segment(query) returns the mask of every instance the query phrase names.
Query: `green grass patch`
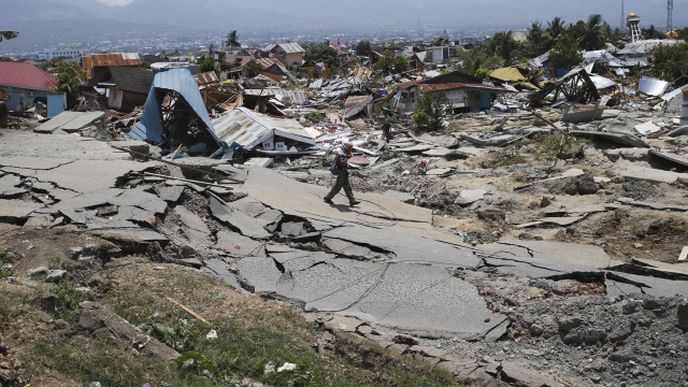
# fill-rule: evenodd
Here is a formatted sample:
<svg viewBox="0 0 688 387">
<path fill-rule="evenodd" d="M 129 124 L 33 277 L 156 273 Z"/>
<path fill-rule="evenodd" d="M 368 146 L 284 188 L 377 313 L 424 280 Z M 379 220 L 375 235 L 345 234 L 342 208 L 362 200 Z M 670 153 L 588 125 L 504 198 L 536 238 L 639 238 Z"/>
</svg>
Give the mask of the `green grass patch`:
<svg viewBox="0 0 688 387">
<path fill-rule="evenodd" d="M 309 113 L 304 116 L 305 119 L 312 122 L 320 122 L 325 121 L 326 117 L 326 114 L 318 111 L 314 111 Z"/>
<path fill-rule="evenodd" d="M 574 137 L 560 131 L 556 131 L 538 136 L 536 139 L 537 146 L 535 152 L 535 156 L 539 159 L 552 161 L 558 159 L 570 159 L 578 156 L 581 152 L 583 147 L 586 143 L 584 140 Z"/>
<path fill-rule="evenodd" d="M 57 299 L 56 304 L 56 316 L 64 320 L 72 323 L 76 321 L 79 304 L 84 301 L 89 300 L 89 294 L 79 291 L 74 283 L 70 281 L 63 281 L 55 288 L 54 293 Z"/>
<path fill-rule="evenodd" d="M 165 381 L 172 385 L 180 385 L 178 380 L 202 378 L 212 385 L 223 385 L 235 375 L 252 378 L 267 384 L 277 386 L 442 386 L 459 385 L 449 373 L 414 359 L 393 355 L 371 344 L 365 352 L 378 359 L 373 366 L 366 363 L 360 364 L 333 351 L 318 352 L 313 346 L 319 337 L 316 327 L 306 321 L 293 309 L 272 304 L 269 308 L 256 298 L 234 307 L 231 311 L 214 319 L 209 326 L 200 322 L 164 299 L 174 294 L 170 289 L 193 289 L 194 293 L 185 295 L 210 308 L 224 307 L 226 293 L 216 290 L 220 283 L 213 278 L 191 272 L 179 273 L 160 273 L 159 281 L 152 283 L 137 282 L 121 285 L 108 293 L 104 301 L 118 314 L 182 354 L 173 373 L 165 371 L 170 379 Z M 294 371 L 263 373 L 268 362 L 278 367 L 286 363 L 293 363 L 297 365 Z M 219 336 L 212 341 L 205 337 L 212 328 Z"/>
<path fill-rule="evenodd" d="M 13 255 L 8 252 L 4 251 L 0 253 L 0 280 L 5 279 L 13 275 L 14 271 L 13 268 L 13 264 L 15 259 Z"/>
<path fill-rule="evenodd" d="M 79 336 L 75 336 L 67 341 L 40 340 L 32 351 L 32 355 L 42 366 L 59 372 L 83 383 L 82 385 L 90 385 L 91 382 L 98 381 L 104 386 L 112 387 L 121 386 L 139 386 L 145 383 L 150 383 L 156 387 L 161 385 L 198 387 L 216 385 L 206 378 L 199 377 L 180 371 L 174 363 L 161 360 L 131 355 L 131 347 L 126 343 L 122 343 L 107 337 L 88 338 Z"/>
<path fill-rule="evenodd" d="M 502 168 L 523 163 L 527 161 L 525 157 L 521 155 L 516 147 L 509 147 L 499 152 L 495 155 L 489 159 L 481 163 L 481 168 Z"/>
</svg>

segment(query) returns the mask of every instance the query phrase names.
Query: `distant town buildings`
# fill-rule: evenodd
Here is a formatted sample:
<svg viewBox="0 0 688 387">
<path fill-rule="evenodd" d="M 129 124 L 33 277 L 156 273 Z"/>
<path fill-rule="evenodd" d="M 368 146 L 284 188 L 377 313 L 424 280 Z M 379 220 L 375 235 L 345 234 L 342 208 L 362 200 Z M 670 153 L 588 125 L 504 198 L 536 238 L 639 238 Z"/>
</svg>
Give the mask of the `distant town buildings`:
<svg viewBox="0 0 688 387">
<path fill-rule="evenodd" d="M 78 59 L 82 57 L 86 52 L 85 50 L 77 49 L 59 48 L 61 49 L 46 49 L 38 53 L 38 60 L 48 61 L 56 59 L 64 58 L 71 59 Z"/>
</svg>

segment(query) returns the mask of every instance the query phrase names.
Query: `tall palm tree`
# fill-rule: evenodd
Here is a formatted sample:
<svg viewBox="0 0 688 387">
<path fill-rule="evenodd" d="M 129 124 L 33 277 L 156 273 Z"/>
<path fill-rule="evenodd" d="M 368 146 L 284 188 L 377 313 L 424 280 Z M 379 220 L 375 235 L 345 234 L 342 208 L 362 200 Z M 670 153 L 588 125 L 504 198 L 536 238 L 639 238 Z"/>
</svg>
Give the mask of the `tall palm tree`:
<svg viewBox="0 0 688 387">
<path fill-rule="evenodd" d="M 590 15 L 590 16 L 585 24 L 585 28 L 581 37 L 581 48 L 589 51 L 592 50 L 598 50 L 605 47 L 605 33 L 607 26 L 600 14 Z"/>
<path fill-rule="evenodd" d="M 555 17 L 552 21 L 548 22 L 547 32 L 551 41 L 554 42 L 565 32 L 566 28 L 565 23 L 561 17 Z"/>
<path fill-rule="evenodd" d="M 239 40 L 239 34 L 237 30 L 234 30 L 227 34 L 225 42 L 225 46 L 229 51 L 233 51 L 233 50 L 238 48 L 239 49 L 241 48 L 241 44 Z"/>
<path fill-rule="evenodd" d="M 16 31 L 0 31 L 0 41 L 13 39 L 18 37 L 19 35 L 20 34 Z"/>
</svg>

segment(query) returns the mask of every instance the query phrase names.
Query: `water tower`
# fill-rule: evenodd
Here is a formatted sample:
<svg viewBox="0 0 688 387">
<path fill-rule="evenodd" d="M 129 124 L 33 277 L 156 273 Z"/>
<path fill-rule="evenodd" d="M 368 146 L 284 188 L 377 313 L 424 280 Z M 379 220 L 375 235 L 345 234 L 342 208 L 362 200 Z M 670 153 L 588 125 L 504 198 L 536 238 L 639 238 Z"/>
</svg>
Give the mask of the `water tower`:
<svg viewBox="0 0 688 387">
<path fill-rule="evenodd" d="M 627 25 L 631 33 L 631 37 L 632 43 L 642 39 L 642 35 L 640 27 L 640 18 L 636 13 L 632 12 L 627 15 Z"/>
</svg>

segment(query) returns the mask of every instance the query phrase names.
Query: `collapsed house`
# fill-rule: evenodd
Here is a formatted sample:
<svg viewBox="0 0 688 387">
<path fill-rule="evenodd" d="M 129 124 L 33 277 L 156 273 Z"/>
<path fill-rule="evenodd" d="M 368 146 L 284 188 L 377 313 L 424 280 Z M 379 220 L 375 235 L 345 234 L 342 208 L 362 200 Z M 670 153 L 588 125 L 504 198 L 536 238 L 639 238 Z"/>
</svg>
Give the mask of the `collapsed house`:
<svg viewBox="0 0 688 387">
<path fill-rule="evenodd" d="M 0 62 L 0 100 L 5 100 L 7 108 L 11 111 L 20 111 L 31 107 L 40 102 L 47 106 L 47 117 L 53 117 L 64 111 L 66 100 L 65 94 L 58 90 L 58 83 L 54 76 L 42 70 L 29 62 Z"/>
<path fill-rule="evenodd" d="M 112 53 L 110 54 L 98 54 L 86 55 L 81 58 L 81 63 L 86 71 L 86 76 L 89 81 L 94 84 L 108 80 L 111 67 L 137 67 L 142 65 L 142 61 L 138 53 Z"/>
<path fill-rule="evenodd" d="M 282 119 L 255 112 L 243 107 L 228 112 L 212 122 L 215 136 L 225 145 L 229 154 L 240 150 L 246 152 L 255 151 L 260 154 L 271 156 L 290 155 L 299 155 L 313 153 L 313 148 L 316 144 L 315 139 L 319 133 L 313 129 L 304 128 L 298 121 L 289 119 Z"/>
<path fill-rule="evenodd" d="M 185 153 L 191 156 L 207 156 L 215 158 L 232 158 L 237 151 L 248 152 L 255 150 L 262 154 L 273 155 L 294 155 L 308 153 L 315 144 L 316 132 L 307 130 L 295 120 L 280 119 L 261 114 L 242 107 L 227 112 L 216 119 L 211 121 L 196 79 L 185 69 L 173 69 L 156 74 L 144 108 L 142 119 L 128 135 L 129 138 L 145 141 L 162 147 L 165 151 L 178 153 L 183 148 Z"/>
<path fill-rule="evenodd" d="M 484 84 L 480 79 L 458 72 L 453 72 L 432 78 L 419 81 L 406 82 L 399 85 L 397 92 L 392 98 L 391 109 L 399 113 L 406 113 L 415 112 L 420 98 L 426 93 L 444 93 L 452 109 L 461 112 L 477 112 L 487 110 L 492 107 L 492 101 L 499 95 L 507 91 L 500 87 Z"/>
<path fill-rule="evenodd" d="M 536 107 L 548 104 L 553 105 L 559 102 L 565 101 L 573 103 L 584 104 L 589 104 L 600 100 L 600 96 L 597 88 L 585 69 L 578 68 L 572 70 L 561 78 L 554 82 L 544 87 L 539 91 L 532 93 L 529 97 L 530 107 Z"/>
<path fill-rule="evenodd" d="M 277 58 L 285 67 L 301 66 L 305 56 L 305 50 L 297 43 L 279 43 L 277 44 L 272 44 L 266 47 L 265 50 L 271 58 Z"/>
<path fill-rule="evenodd" d="M 136 107 L 143 106 L 145 102 L 154 78 L 154 73 L 150 70 L 138 67 L 108 67 L 109 78 L 105 81 L 101 82 L 97 86 L 106 90 L 107 104 L 109 108 L 127 112 L 133 111 Z"/>
</svg>

